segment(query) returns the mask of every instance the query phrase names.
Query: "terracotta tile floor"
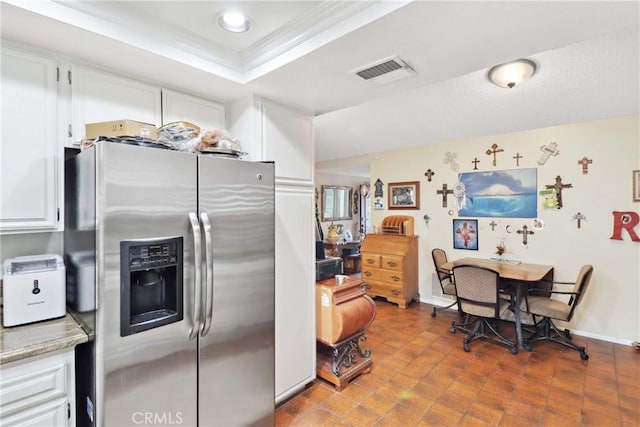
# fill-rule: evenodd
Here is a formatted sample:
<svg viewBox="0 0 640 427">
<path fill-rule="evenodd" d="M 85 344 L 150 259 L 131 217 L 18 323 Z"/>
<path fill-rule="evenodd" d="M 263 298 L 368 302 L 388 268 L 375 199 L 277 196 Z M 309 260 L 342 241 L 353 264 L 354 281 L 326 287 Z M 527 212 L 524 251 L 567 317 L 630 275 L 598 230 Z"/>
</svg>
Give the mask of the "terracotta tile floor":
<svg viewBox="0 0 640 427">
<path fill-rule="evenodd" d="M 329 383 L 318 378 L 303 391 L 279 405 L 276 411 L 276 426 L 468 426 L 640 426 L 640 353 L 630 347 L 574 335 L 574 341 L 586 346 L 590 359 L 582 362 L 577 352 L 552 343 L 539 343 L 532 352 L 521 350 L 515 356 L 504 346 L 482 341 L 472 342 L 469 354 L 462 350 L 463 333 L 450 334 L 447 330 L 458 314 L 453 311 L 441 311 L 435 319 L 430 316 L 432 305 L 413 303 L 405 310 L 383 300 L 376 299 L 377 315 L 367 333 L 367 340 L 363 347 L 372 350 L 372 371 L 355 379 L 340 393 Z M 507 335 L 513 331 L 513 324 L 503 323 L 500 330 Z"/>
</svg>

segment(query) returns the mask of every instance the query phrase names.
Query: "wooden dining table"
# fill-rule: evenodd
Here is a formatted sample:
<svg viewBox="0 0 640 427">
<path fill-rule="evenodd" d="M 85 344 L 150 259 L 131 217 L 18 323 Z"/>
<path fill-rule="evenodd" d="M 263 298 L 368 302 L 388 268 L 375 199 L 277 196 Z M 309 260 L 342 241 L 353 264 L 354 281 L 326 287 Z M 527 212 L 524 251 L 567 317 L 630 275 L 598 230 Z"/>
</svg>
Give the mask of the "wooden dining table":
<svg viewBox="0 0 640 427">
<path fill-rule="evenodd" d="M 480 258 L 467 257 L 447 262 L 440 267 L 452 273 L 453 267 L 461 265 L 473 265 L 487 268 L 495 271 L 499 274 L 499 278 L 515 285 L 515 328 L 519 347 L 524 347 L 524 342 L 522 330 L 522 317 L 520 309 L 520 305 L 523 291 L 532 286 L 537 288 L 550 289 L 553 278 L 554 267 L 549 265 L 534 264 L 509 261 L 492 260 Z M 541 280 L 547 283 L 540 284 Z"/>
</svg>

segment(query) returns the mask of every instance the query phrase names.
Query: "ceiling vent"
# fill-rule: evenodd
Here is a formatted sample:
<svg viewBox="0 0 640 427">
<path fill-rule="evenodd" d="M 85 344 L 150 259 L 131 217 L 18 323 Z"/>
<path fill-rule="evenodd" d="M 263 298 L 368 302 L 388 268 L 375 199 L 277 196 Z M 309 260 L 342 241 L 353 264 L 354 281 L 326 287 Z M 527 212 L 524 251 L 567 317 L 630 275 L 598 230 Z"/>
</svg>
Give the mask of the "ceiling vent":
<svg viewBox="0 0 640 427">
<path fill-rule="evenodd" d="M 361 78 L 376 84 L 386 84 L 405 78 L 412 76 L 416 74 L 415 70 L 403 60 L 395 56 L 377 62 L 351 72 Z"/>
</svg>

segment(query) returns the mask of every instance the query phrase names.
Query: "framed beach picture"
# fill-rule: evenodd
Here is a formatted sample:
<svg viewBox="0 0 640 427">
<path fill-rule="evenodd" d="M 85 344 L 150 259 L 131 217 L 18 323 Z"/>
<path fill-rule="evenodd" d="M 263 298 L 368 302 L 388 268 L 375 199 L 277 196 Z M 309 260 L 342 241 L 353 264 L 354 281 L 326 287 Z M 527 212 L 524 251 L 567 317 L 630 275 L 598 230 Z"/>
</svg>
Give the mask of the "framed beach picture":
<svg viewBox="0 0 640 427">
<path fill-rule="evenodd" d="M 633 181 L 633 201 L 636 202 L 640 202 L 640 170 L 634 170 L 632 175 Z"/>
<path fill-rule="evenodd" d="M 412 182 L 406 182 L 388 183 L 388 209 L 420 209 L 420 181 L 414 181 Z"/>
<path fill-rule="evenodd" d="M 453 245 L 454 249 L 478 250 L 478 221 L 470 219 L 453 219 Z"/>
<path fill-rule="evenodd" d="M 459 180 L 464 186 L 464 197 L 458 197 L 461 201 L 458 213 L 459 217 L 496 217 L 519 218 L 537 218 L 537 168 L 522 168 L 510 170 L 478 172 L 467 172 L 459 174 Z"/>
</svg>

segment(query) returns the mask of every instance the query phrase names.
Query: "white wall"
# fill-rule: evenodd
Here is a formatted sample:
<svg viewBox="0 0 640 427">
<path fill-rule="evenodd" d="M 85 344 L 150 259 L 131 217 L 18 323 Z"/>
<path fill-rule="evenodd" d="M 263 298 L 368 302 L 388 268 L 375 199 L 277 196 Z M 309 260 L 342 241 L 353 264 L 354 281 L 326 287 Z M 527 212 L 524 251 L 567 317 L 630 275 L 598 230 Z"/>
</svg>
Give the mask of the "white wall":
<svg viewBox="0 0 640 427">
<path fill-rule="evenodd" d="M 593 264 L 594 273 L 590 286 L 569 327 L 576 333 L 612 341 L 627 343 L 640 338 L 640 243 L 631 241 L 627 233 L 623 231 L 623 241 L 611 240 L 613 225 L 612 211 L 639 211 L 640 203 L 632 201 L 632 171 L 640 169 L 640 116 L 629 116 L 618 118 L 574 124 L 379 153 L 372 156 L 371 183 L 380 177 L 385 187 L 385 210 L 372 210 L 372 224 L 379 227 L 382 219 L 392 213 L 415 216 L 416 232 L 420 237 L 419 291 L 422 302 L 432 302 L 432 273 L 434 269 L 430 253 L 435 246 L 445 249 L 451 260 L 468 256 L 487 258 L 494 256 L 495 247 L 502 239 L 506 245 L 508 258 L 530 263 L 548 264 L 555 266 L 555 280 L 574 281 L 581 264 Z M 477 165 L 480 170 L 516 169 L 515 154 L 521 154 L 520 168 L 538 168 L 538 190 L 555 182 L 556 175 L 561 175 L 563 183 L 571 183 L 574 187 L 562 191 L 564 208 L 547 210 L 542 208 L 542 196 L 538 200 L 538 217 L 545 221 L 545 228 L 528 237 L 528 245 L 523 245 L 522 236 L 513 232 L 526 224 L 531 229 L 532 219 L 479 218 L 479 251 L 453 250 L 452 220 L 457 214 L 449 215 L 448 211 L 454 208 L 453 197 L 449 195 L 448 208 L 442 208 L 442 196 L 435 193 L 446 182 L 451 189 L 457 181 L 457 173 L 442 161 L 447 151 L 456 153 L 461 172 L 473 171 L 472 160 L 476 157 L 482 162 Z M 386 210 L 387 182 L 417 181 L 421 184 L 421 210 Z M 541 154 L 540 147 L 554 141 L 558 143 L 559 155 L 551 158 L 542 166 L 536 164 Z M 494 143 L 506 151 L 497 154 L 497 167 L 492 167 L 491 156 L 484 154 Z M 577 162 L 585 156 L 593 161 L 586 176 Z M 579 229 L 572 218 L 578 211 L 587 217 Z M 429 168 L 437 172 L 429 183 L 423 173 Z M 428 227 L 422 217 L 426 212 L 431 218 Z M 493 219 L 498 225 L 493 232 L 489 224 Z M 506 225 L 510 225 L 511 234 L 506 232 Z M 640 234 L 640 225 L 634 230 Z"/>
</svg>

